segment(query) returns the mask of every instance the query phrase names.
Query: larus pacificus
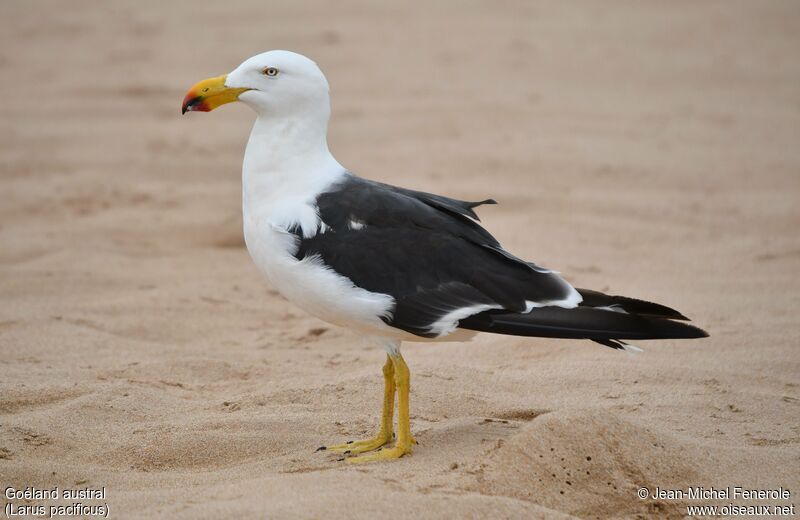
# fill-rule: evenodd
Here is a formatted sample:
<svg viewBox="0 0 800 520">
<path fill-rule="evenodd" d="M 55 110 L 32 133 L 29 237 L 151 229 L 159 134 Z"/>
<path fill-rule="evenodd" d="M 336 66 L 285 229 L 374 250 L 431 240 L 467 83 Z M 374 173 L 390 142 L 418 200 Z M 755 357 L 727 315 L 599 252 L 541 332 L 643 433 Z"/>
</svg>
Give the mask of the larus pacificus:
<svg viewBox="0 0 800 520">
<path fill-rule="evenodd" d="M 183 101 L 182 111 L 208 111 L 232 101 L 242 101 L 258 114 L 243 159 L 243 225 L 247 249 L 259 269 L 288 300 L 325 321 L 369 335 L 385 349 L 383 413 L 379 431 L 374 438 L 319 448 L 345 454 L 351 463 L 398 458 L 411 452 L 415 443 L 409 421 L 410 372 L 400 352 L 401 341 L 466 341 L 479 332 L 555 338 L 588 339 L 615 349 L 635 350 L 623 340 L 698 338 L 708 336 L 704 331 L 683 322 L 688 318 L 669 307 L 641 300 L 575 288 L 553 271 L 524 260 L 505 250 L 479 223 L 474 208 L 494 201 L 469 202 L 375 182 L 356 176 L 336 161 L 326 144 L 330 110 L 329 83 L 314 61 L 289 51 L 269 51 L 246 60 L 231 73 L 194 84 Z M 392 441 L 395 393 L 397 397 L 398 425 L 395 446 L 383 448 Z"/>
</svg>

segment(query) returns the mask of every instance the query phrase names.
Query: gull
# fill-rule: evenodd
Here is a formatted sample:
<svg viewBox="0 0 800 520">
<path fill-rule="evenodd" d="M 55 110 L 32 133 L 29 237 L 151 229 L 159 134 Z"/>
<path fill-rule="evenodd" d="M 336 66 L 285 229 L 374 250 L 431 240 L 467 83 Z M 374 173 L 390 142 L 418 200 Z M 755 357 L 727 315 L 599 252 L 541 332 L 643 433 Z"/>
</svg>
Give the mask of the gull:
<svg viewBox="0 0 800 520">
<path fill-rule="evenodd" d="M 624 340 L 702 338 L 708 333 L 684 322 L 688 318 L 668 307 L 646 301 L 573 287 L 556 272 L 522 259 L 507 251 L 480 223 L 474 208 L 494 201 L 469 202 L 372 181 L 355 175 L 333 158 L 326 140 L 331 111 L 329 85 L 319 67 L 309 58 L 289 51 L 275 50 L 250 57 L 228 74 L 197 82 L 185 96 L 181 112 L 211 110 L 236 100 L 252 108 L 257 116 L 246 146 L 242 170 L 243 231 L 247 249 L 257 267 L 275 288 L 292 303 L 324 321 L 361 333 L 385 349 L 383 409 L 379 430 L 373 438 L 318 448 L 343 454 L 349 463 L 396 459 L 412 452 L 415 443 L 409 417 L 410 372 L 400 350 L 401 341 L 466 341 L 479 332 L 524 336 L 591 340 L 616 350 L 640 350 Z M 397 398 L 397 428 L 394 446 L 394 416 L 395 394 Z"/>
</svg>

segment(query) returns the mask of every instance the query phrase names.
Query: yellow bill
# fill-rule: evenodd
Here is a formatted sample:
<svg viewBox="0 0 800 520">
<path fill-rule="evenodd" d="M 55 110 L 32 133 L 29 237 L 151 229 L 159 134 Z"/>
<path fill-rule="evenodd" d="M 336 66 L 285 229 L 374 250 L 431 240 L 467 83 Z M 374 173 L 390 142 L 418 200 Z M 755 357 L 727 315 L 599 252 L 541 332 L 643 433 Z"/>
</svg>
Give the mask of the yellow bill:
<svg viewBox="0 0 800 520">
<path fill-rule="evenodd" d="M 217 77 L 206 79 L 195 84 L 187 93 L 183 101 L 182 112 L 184 114 L 188 111 L 199 111 L 208 112 L 222 105 L 238 100 L 239 95 L 250 89 L 244 88 L 229 88 L 225 86 L 227 75 L 223 75 Z"/>
</svg>

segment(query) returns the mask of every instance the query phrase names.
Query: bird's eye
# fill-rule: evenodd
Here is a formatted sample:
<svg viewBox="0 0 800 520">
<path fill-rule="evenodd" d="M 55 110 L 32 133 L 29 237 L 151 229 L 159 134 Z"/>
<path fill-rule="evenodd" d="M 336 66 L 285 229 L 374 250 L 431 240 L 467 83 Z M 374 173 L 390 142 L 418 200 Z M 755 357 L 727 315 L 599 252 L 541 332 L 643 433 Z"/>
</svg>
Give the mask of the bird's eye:
<svg viewBox="0 0 800 520">
<path fill-rule="evenodd" d="M 269 77 L 274 77 L 278 75 L 279 73 L 278 69 L 273 67 L 268 67 L 262 70 L 263 74 Z"/>
</svg>

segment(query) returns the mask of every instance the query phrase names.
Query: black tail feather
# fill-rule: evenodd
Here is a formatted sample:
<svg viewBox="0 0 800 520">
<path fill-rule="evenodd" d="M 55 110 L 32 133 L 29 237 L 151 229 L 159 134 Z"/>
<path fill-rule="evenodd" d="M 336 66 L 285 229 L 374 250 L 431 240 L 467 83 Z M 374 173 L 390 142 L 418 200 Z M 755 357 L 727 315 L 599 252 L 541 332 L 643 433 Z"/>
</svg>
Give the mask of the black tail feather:
<svg viewBox="0 0 800 520">
<path fill-rule="evenodd" d="M 603 307 L 620 308 L 628 313 L 646 317 L 690 321 L 688 318 L 676 310 L 663 305 L 643 300 L 622 296 L 608 295 L 597 291 L 577 288 L 583 299 L 580 305 L 583 307 Z"/>
<path fill-rule="evenodd" d="M 688 324 L 646 314 L 642 315 L 581 306 L 570 309 L 552 306 L 533 309 L 528 314 L 511 313 L 504 311 L 488 311 L 474 315 L 460 321 L 459 326 L 466 329 L 510 335 L 558 338 L 591 339 L 608 346 L 603 340 L 685 339 L 707 337 L 707 332 Z M 642 302 L 651 313 L 655 311 L 652 306 L 668 308 L 647 302 Z M 680 314 L 670 309 L 670 315 Z"/>
<path fill-rule="evenodd" d="M 621 340 L 605 339 L 592 339 L 592 341 L 616 350 L 640 351 L 640 349 Z"/>
</svg>

